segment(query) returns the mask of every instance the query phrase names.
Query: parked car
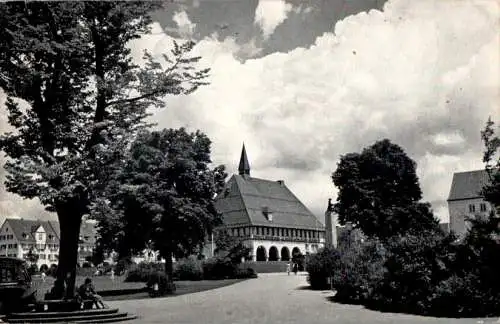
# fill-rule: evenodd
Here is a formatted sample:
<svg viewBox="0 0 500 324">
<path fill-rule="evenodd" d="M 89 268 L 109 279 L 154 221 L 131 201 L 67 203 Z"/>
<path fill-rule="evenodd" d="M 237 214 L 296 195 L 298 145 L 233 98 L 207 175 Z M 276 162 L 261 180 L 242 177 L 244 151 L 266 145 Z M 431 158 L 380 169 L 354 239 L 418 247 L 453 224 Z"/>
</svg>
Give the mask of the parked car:
<svg viewBox="0 0 500 324">
<path fill-rule="evenodd" d="M 9 257 L 0 257 L 0 314 L 6 314 L 10 312 L 24 310 L 27 306 L 36 303 L 36 290 L 33 286 L 31 276 L 29 275 L 26 261 L 17 258 Z"/>
</svg>

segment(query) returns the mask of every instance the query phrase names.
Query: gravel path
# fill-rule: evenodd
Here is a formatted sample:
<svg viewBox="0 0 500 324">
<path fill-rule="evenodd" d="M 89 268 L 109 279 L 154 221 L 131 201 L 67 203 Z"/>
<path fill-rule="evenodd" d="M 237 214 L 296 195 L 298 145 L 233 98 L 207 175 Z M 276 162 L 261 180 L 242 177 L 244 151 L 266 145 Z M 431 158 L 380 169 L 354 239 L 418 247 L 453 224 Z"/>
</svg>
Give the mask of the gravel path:
<svg viewBox="0 0 500 324">
<path fill-rule="evenodd" d="M 345 305 L 333 303 L 327 299 L 333 294 L 328 291 L 312 291 L 304 288 L 307 284 L 305 275 L 269 274 L 261 274 L 258 279 L 247 280 L 233 285 L 212 290 L 175 297 L 107 302 L 112 307 L 117 307 L 121 310 L 139 315 L 140 319 L 135 323 L 173 323 L 177 324 L 188 323 L 196 324 L 201 323 L 226 324 L 233 323 L 267 323 L 271 324 L 292 323 L 344 324 L 371 323 L 375 324 L 388 323 L 404 323 L 408 324 L 417 323 L 477 323 L 500 323 L 499 318 L 481 319 L 442 319 L 400 314 L 384 313 L 367 310 L 361 306 Z"/>
</svg>

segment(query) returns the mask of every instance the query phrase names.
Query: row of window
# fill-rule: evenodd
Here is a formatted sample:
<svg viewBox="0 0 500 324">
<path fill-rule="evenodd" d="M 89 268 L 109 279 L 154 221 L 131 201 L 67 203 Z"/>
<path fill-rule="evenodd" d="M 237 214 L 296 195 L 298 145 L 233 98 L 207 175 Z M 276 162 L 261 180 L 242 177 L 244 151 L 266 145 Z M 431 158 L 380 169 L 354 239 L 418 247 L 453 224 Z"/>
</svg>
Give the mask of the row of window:
<svg viewBox="0 0 500 324">
<path fill-rule="evenodd" d="M 58 259 L 58 254 L 47 254 L 49 255 L 43 254 L 38 254 L 39 259 L 42 260 L 46 260 L 48 259 L 50 261 L 57 261 Z M 23 258 L 26 259 L 28 259 L 28 254 L 23 254 Z"/>
<path fill-rule="evenodd" d="M 480 207 L 480 212 L 486 212 L 487 210 L 487 208 L 486 203 L 482 203 L 478 206 Z M 474 204 L 469 204 L 469 212 L 472 213 L 476 212 L 476 205 Z"/>
<path fill-rule="evenodd" d="M 7 240 L 12 239 L 15 237 L 11 234 L 7 235 L 0 235 L 0 240 Z"/>
<path fill-rule="evenodd" d="M 321 232 L 309 230 L 297 229 L 280 228 L 268 227 L 245 227 L 243 228 L 236 228 L 230 229 L 230 234 L 234 236 L 244 236 L 252 234 L 257 235 L 263 235 L 274 236 L 287 237 L 310 238 L 322 238 L 323 234 Z"/>
<path fill-rule="evenodd" d="M 2 244 L 4 245 L 0 245 L 0 250 L 10 249 L 15 248 L 17 248 L 17 244 Z"/>
</svg>

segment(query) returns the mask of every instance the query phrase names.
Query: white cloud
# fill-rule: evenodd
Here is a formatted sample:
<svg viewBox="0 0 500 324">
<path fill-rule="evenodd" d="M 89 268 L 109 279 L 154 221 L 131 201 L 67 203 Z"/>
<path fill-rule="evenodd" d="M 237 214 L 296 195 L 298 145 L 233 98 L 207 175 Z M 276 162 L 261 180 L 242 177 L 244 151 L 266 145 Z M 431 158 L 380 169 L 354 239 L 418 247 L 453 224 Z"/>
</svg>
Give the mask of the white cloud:
<svg viewBox="0 0 500 324">
<path fill-rule="evenodd" d="M 242 141 L 246 144 L 253 176 L 274 179 L 283 179 L 302 201 L 321 217 L 329 197 L 335 198 L 336 192 L 330 178 L 340 155 L 359 150 L 385 136 L 403 147 L 418 164 L 418 172 L 425 199 L 432 202 L 436 212 L 443 220 L 447 219 L 446 201 L 453 172 L 482 168 L 482 149 L 479 133 L 489 115 L 498 120 L 498 104 L 500 100 L 499 9 L 497 1 L 480 1 L 394 0 L 386 4 L 383 12 L 375 10 L 348 17 L 335 25 L 335 30 L 318 38 L 313 46 L 241 62 L 235 57 L 243 48 L 230 38 L 220 42 L 214 36 L 199 42 L 194 51 L 202 56 L 201 65 L 211 68 L 211 84 L 188 96 L 169 97 L 167 108 L 154 116 L 160 127 L 186 126 L 206 132 L 213 141 L 213 161 L 225 164 L 233 173 L 237 167 Z M 286 18 L 287 6 L 283 1 L 260 1 L 257 18 L 267 37 Z M 153 24 L 153 34 L 137 40 L 131 47 L 135 58 L 142 58 L 142 49 L 147 48 L 156 55 L 169 52 L 173 39 L 164 34 L 158 24 Z M 6 207 L 11 214 L 23 215 L 21 204 L 13 203 Z"/>
<path fill-rule="evenodd" d="M 387 4 L 383 12 L 375 10 L 348 17 L 335 25 L 335 33 L 325 33 L 308 49 L 298 48 L 288 53 L 276 53 L 241 63 L 233 58 L 238 46 L 229 40 L 222 42 L 212 39 L 202 40 L 195 49 L 203 57 L 202 64 L 212 68 L 211 85 L 202 88 L 190 96 L 173 98 L 169 102 L 169 109 L 155 115 L 161 126 L 187 125 L 193 129 L 199 128 L 208 133 L 213 142 L 214 162 L 226 164 L 231 172 L 236 170 L 241 144 L 245 140 L 254 176 L 285 180 L 303 201 L 320 216 L 328 198 L 337 194 L 329 178 L 341 154 L 359 150 L 385 137 L 402 146 L 418 164 L 418 171 L 425 199 L 432 202 L 440 219 L 447 220 L 446 200 L 453 172 L 481 168 L 481 144 L 479 133 L 489 115 L 498 116 L 497 105 L 500 99 L 499 60 L 498 7 L 489 2 L 469 1 L 452 2 L 396 0 Z M 442 136 L 450 136 L 446 142 Z"/>
<path fill-rule="evenodd" d="M 282 23 L 287 17 L 289 12 L 292 11 L 292 4 L 287 3 L 283 0 L 259 0 L 259 2 L 255 12 L 255 23 L 261 27 L 263 34 L 264 39 L 267 39 L 274 31 L 276 27 Z"/>
<path fill-rule="evenodd" d="M 196 27 L 196 24 L 191 22 L 191 21 L 185 11 L 179 11 L 179 12 L 174 13 L 173 20 L 177 25 L 179 29 L 179 32 L 182 37 L 187 39 L 191 38 L 193 34 Z"/>
</svg>

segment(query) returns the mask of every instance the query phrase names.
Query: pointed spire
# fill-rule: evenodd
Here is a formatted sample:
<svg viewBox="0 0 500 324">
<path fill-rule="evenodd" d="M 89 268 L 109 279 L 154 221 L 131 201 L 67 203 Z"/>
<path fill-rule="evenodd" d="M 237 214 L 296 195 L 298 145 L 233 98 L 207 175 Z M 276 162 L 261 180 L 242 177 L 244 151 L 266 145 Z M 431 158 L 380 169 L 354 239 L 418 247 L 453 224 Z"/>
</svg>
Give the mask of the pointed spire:
<svg viewBox="0 0 500 324">
<path fill-rule="evenodd" d="M 243 146 L 240 159 L 239 166 L 238 170 L 240 175 L 245 175 L 250 176 L 250 166 L 248 160 L 244 143 L 243 142 Z"/>
</svg>

